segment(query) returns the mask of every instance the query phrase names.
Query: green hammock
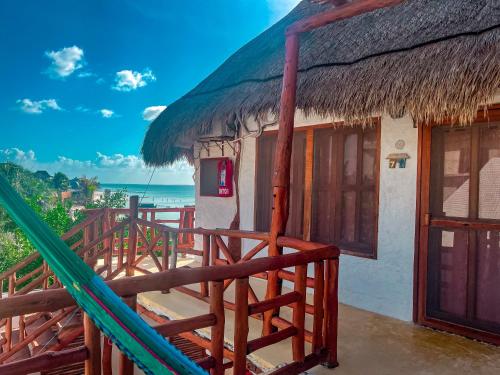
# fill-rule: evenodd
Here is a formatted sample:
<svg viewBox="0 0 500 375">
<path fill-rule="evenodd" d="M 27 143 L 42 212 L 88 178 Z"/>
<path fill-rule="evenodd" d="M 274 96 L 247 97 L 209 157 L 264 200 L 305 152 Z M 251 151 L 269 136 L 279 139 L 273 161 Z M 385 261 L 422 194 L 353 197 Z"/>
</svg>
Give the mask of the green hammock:
<svg viewBox="0 0 500 375">
<path fill-rule="evenodd" d="M 9 184 L 4 177 L 0 175 L 0 203 L 7 211 L 16 223 L 20 227 L 43 257 L 54 273 L 58 277 L 77 303 L 89 316 L 100 330 L 104 332 L 117 346 L 147 374 L 161 375 L 174 373 L 181 374 L 207 374 L 204 370 L 178 350 L 144 321 L 119 298 L 90 267 L 86 264 L 46 225 Z"/>
</svg>

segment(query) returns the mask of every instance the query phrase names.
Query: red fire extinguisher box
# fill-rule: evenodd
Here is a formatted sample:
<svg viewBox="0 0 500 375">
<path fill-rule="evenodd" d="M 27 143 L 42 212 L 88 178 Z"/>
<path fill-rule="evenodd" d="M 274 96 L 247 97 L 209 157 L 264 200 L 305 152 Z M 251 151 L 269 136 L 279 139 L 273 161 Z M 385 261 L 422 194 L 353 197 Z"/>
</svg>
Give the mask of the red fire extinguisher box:
<svg viewBox="0 0 500 375">
<path fill-rule="evenodd" d="M 223 158 L 218 161 L 218 197 L 232 197 L 233 193 L 233 185 L 232 181 L 233 173 L 233 164 L 231 159 L 227 158 Z"/>
<path fill-rule="evenodd" d="M 233 196 L 233 162 L 230 158 L 224 157 L 219 158 L 208 158 L 200 160 L 200 196 L 231 197 Z"/>
</svg>

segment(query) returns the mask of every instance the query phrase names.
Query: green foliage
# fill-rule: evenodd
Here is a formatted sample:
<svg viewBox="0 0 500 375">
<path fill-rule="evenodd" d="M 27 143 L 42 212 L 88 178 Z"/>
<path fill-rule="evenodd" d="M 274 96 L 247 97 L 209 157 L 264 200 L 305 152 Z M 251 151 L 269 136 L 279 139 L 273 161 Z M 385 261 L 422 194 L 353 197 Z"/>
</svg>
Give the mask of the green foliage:
<svg viewBox="0 0 500 375">
<path fill-rule="evenodd" d="M 14 232 L 0 232 L 0 273 L 7 270 L 22 260 L 32 252 L 32 248 L 28 246 L 25 246 L 25 238 L 19 238 L 18 233 Z"/>
<path fill-rule="evenodd" d="M 52 183 L 54 188 L 59 191 L 66 191 L 69 189 L 70 181 L 69 183 L 69 178 L 64 174 L 60 172 L 57 172 L 52 179 Z"/>
<path fill-rule="evenodd" d="M 100 185 L 97 178 L 98 177 L 88 178 L 84 176 L 79 179 L 79 183 L 81 188 L 81 191 L 85 199 L 85 203 L 88 204 L 92 202 L 93 194 L 99 187 Z"/>
<path fill-rule="evenodd" d="M 42 179 L 37 178 L 35 174 L 21 167 L 11 163 L 0 163 L 0 171 L 20 194 L 28 204 L 58 235 L 62 235 L 70 230 L 72 226 L 85 219 L 85 214 L 77 211 L 74 218 L 71 213 L 72 201 L 61 202 L 58 198 L 57 191 L 63 191 L 69 189 L 69 178 L 62 173 L 56 173 L 50 184 Z M 35 251 L 34 247 L 23 233 L 0 206 L 0 273 L 9 269 Z M 101 200 L 92 203 L 93 192 L 100 186 L 96 177 L 92 178 L 81 177 L 79 181 L 87 208 L 101 208 L 105 207 L 116 208 L 122 208 L 126 206 L 127 196 L 125 189 L 114 193 L 106 191 Z M 19 278 L 32 271 L 41 265 L 42 259 L 38 260 L 25 267 L 18 274 Z M 72 238 L 70 245 L 79 240 L 78 235 Z"/>
<path fill-rule="evenodd" d="M 73 224 L 73 220 L 70 214 L 71 203 L 64 204 L 58 201 L 56 192 L 48 183 L 36 177 L 35 174 L 28 171 L 21 167 L 11 163 L 2 163 L 0 166 L 0 172 L 24 199 L 29 206 L 58 234 L 61 235 L 69 230 Z M 24 234 L 10 218 L 4 209 L 0 208 L 0 273 L 4 272 L 36 250 Z M 41 259 L 25 268 L 18 276 L 21 276 L 41 265 Z"/>
<path fill-rule="evenodd" d="M 127 201 L 127 195 L 126 190 L 119 190 L 115 192 L 111 192 L 110 190 L 106 190 L 103 195 L 101 199 L 93 202 L 89 202 L 86 206 L 86 208 L 106 208 L 104 207 L 113 208 L 122 208 L 126 207 Z"/>
</svg>

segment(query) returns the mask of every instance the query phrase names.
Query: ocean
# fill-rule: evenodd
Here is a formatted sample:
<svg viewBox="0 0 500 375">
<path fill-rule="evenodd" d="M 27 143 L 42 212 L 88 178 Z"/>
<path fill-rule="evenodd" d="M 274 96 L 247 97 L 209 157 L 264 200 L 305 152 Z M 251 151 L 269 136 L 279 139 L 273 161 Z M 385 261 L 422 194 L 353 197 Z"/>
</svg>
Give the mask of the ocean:
<svg viewBox="0 0 500 375">
<path fill-rule="evenodd" d="M 108 184 L 102 183 L 98 191 L 103 192 L 106 190 L 110 190 L 113 192 L 121 190 L 125 190 L 128 196 L 134 195 L 138 195 L 139 199 L 142 204 L 154 204 L 157 208 L 176 207 L 182 207 L 195 204 L 195 187 L 192 185 L 155 185 L 133 184 Z"/>
</svg>

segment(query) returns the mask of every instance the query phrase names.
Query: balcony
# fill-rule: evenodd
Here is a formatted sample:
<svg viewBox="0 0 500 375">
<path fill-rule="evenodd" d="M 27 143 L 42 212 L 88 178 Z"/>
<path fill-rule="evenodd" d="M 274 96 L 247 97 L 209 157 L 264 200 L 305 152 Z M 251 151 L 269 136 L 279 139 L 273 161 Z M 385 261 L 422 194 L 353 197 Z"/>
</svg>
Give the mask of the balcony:
<svg viewBox="0 0 500 375">
<path fill-rule="evenodd" d="M 333 371 L 337 374 L 396 373 L 452 374 L 461 371 L 476 373 L 496 373 L 500 368 L 500 349 L 460 337 L 442 333 L 346 306 L 337 304 L 338 250 L 334 247 L 283 237 L 277 238 L 278 245 L 294 250 L 289 254 L 273 257 L 265 256 L 270 239 L 267 233 L 194 228 L 195 208 L 167 209 L 92 209 L 87 212 L 87 219 L 62 237 L 140 315 L 187 355 L 213 374 L 255 372 L 297 374 L 306 370 L 313 374 L 328 374 L 337 363 L 337 349 L 341 365 Z M 45 374 L 134 374 L 134 365 L 94 327 L 91 321 L 75 307 L 73 301 L 36 253 L 0 276 L 4 293 L 0 303 L 0 374 L 40 373 Z M 229 239 L 253 239 L 255 246 L 236 261 L 228 246 Z M 269 295 L 269 281 L 274 279 L 283 281 L 283 286 L 277 295 Z M 194 235 L 203 238 L 201 249 L 194 249 Z M 161 219 L 165 212 L 175 213 L 178 219 Z M 337 325 L 337 306 L 340 311 Z"/>
</svg>

